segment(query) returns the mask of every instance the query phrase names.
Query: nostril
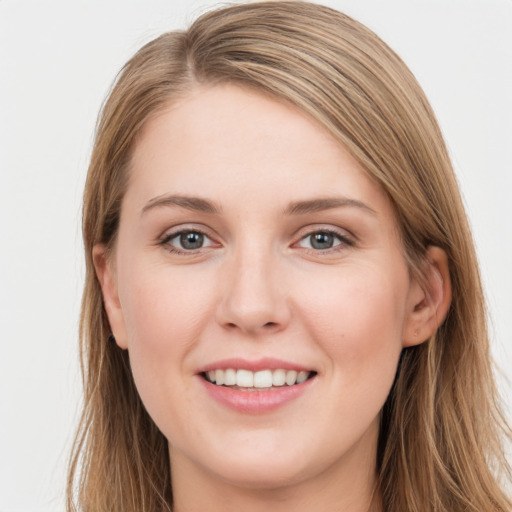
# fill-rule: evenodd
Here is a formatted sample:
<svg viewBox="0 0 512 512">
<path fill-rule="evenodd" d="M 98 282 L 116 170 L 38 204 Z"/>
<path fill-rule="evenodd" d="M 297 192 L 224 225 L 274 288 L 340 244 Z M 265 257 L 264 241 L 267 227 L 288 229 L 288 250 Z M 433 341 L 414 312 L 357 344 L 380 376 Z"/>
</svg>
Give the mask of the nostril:
<svg viewBox="0 0 512 512">
<path fill-rule="evenodd" d="M 255 332 L 260 330 L 263 332 L 273 332 L 279 329 L 281 324 L 280 322 L 270 321 L 266 322 L 255 319 L 241 319 L 241 322 L 232 321 L 223 323 L 223 327 L 230 331 L 239 330 L 246 332 Z"/>
</svg>

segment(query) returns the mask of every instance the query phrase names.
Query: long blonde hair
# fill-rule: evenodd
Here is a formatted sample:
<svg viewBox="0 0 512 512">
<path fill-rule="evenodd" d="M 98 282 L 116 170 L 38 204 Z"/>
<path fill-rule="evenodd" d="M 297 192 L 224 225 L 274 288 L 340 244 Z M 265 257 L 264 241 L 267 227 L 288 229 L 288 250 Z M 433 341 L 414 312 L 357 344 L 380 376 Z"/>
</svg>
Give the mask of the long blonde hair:
<svg viewBox="0 0 512 512">
<path fill-rule="evenodd" d="M 68 512 L 151 512 L 172 510 L 172 494 L 167 442 L 145 410 L 133 382 L 127 353 L 108 341 L 110 331 L 92 259 L 92 247 L 99 243 L 114 246 L 130 159 L 138 135 L 149 118 L 199 84 L 236 83 L 289 103 L 317 120 L 339 140 L 387 193 L 396 212 L 411 273 L 419 274 L 427 246 L 440 246 L 448 255 L 454 297 L 446 320 L 431 339 L 416 347 L 404 349 L 392 390 L 382 412 L 378 452 L 376 462 L 384 511 L 432 512 L 509 511 L 512 505 L 502 489 L 499 476 L 510 481 L 510 471 L 501 442 L 509 430 L 500 411 L 489 352 L 485 306 L 472 237 L 445 144 L 432 111 L 417 81 L 399 57 L 370 30 L 343 14 L 329 8 L 304 2 L 284 1 L 236 5 L 204 14 L 188 30 L 166 33 L 143 47 L 124 67 L 101 112 L 84 195 L 83 228 L 86 262 L 86 277 L 80 331 L 84 395 L 84 407 L 70 465 L 68 484 Z"/>
</svg>

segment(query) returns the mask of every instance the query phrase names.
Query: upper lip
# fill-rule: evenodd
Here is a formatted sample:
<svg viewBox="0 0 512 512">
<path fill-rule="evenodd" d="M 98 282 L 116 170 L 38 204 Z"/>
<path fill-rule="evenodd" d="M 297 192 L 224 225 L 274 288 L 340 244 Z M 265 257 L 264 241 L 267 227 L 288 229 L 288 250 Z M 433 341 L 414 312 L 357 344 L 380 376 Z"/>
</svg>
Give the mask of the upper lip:
<svg viewBox="0 0 512 512">
<path fill-rule="evenodd" d="M 280 369 L 302 371 L 314 371 L 313 369 L 297 363 L 273 358 L 262 358 L 255 360 L 249 360 L 242 358 L 230 358 L 213 362 L 201 367 L 198 371 L 198 373 L 202 373 L 219 369 L 242 369 L 251 371 L 272 370 Z"/>
</svg>

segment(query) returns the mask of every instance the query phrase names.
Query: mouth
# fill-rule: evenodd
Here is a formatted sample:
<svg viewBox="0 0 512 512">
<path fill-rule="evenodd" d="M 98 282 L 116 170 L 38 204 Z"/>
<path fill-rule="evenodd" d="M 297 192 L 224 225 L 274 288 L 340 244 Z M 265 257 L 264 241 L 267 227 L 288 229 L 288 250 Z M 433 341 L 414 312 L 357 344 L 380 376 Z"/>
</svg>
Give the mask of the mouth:
<svg viewBox="0 0 512 512">
<path fill-rule="evenodd" d="M 314 378 L 318 372 L 314 371 L 295 370 L 285 369 L 265 369 L 257 371 L 252 371 L 245 369 L 228 368 L 226 369 L 214 369 L 202 372 L 201 377 L 211 384 L 240 391 L 269 391 L 296 386 Z"/>
<path fill-rule="evenodd" d="M 207 395 L 220 405 L 240 414 L 258 415 L 271 413 L 283 407 L 292 407 L 294 403 L 305 404 L 304 400 L 314 396 L 318 372 L 310 367 L 306 367 L 298 363 L 269 357 L 265 357 L 258 359 L 232 358 L 213 362 L 199 369 L 197 375 L 202 383 Z"/>
</svg>

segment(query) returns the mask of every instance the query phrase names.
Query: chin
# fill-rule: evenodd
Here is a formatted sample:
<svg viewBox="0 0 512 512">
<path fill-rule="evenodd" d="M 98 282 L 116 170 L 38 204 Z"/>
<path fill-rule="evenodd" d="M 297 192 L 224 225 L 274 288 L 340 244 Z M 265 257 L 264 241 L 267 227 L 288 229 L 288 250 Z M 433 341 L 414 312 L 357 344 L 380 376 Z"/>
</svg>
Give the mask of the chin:
<svg viewBox="0 0 512 512">
<path fill-rule="evenodd" d="M 309 455 L 299 443 L 288 443 L 284 440 L 264 443 L 261 439 L 259 443 L 253 439 L 249 448 L 248 442 L 243 446 L 231 445 L 228 452 L 216 452 L 206 459 L 209 472 L 214 474 L 222 480 L 236 486 L 264 490 L 269 490 L 291 486 L 308 479 L 319 469 L 324 465 L 324 461 L 320 450 L 312 449 Z"/>
<path fill-rule="evenodd" d="M 225 468 L 215 468 L 216 473 L 221 479 L 230 484 L 239 487 L 258 490 L 272 490 L 292 486 L 299 483 L 307 478 L 303 467 L 298 468 L 293 464 L 277 460 L 274 458 L 252 463 L 233 464 Z"/>
</svg>

